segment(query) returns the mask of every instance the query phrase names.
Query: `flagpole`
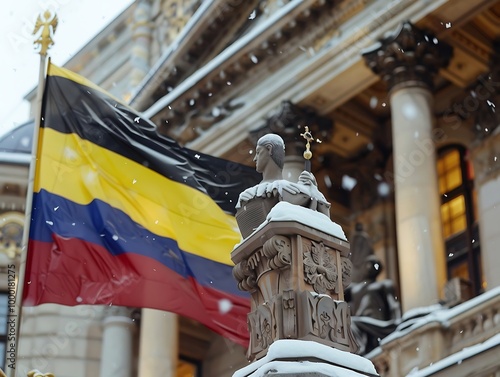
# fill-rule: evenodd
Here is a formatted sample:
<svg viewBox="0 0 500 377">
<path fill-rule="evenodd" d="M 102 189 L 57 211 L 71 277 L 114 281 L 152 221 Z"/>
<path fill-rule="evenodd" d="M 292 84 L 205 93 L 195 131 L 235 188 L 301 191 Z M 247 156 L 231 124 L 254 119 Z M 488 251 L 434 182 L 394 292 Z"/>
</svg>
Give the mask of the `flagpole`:
<svg viewBox="0 0 500 377">
<path fill-rule="evenodd" d="M 40 55 L 39 78 L 35 110 L 35 125 L 33 133 L 31 158 L 29 170 L 27 194 L 25 208 L 25 219 L 23 231 L 22 245 L 18 273 L 17 286 L 14 305 L 11 305 L 10 296 L 9 294 L 8 321 L 8 326 L 5 363 L 5 371 L 7 377 L 16 377 L 16 368 L 22 310 L 22 302 L 28 246 L 30 228 L 36 166 L 39 132 L 41 126 L 42 116 L 42 105 L 45 86 L 47 66 L 48 59 L 47 54 L 48 49 L 54 44 L 52 37 L 56 29 L 58 21 L 56 14 L 47 10 L 43 14 L 38 16 L 33 33 L 37 38 L 33 43 L 40 46 Z"/>
</svg>

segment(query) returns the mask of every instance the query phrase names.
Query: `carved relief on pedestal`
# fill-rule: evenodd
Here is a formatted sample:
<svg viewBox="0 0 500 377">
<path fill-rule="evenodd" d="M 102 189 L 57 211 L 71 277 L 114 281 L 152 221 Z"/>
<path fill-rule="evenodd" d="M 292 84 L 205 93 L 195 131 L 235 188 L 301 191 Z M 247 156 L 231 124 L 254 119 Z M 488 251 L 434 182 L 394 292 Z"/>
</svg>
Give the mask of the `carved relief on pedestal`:
<svg viewBox="0 0 500 377">
<path fill-rule="evenodd" d="M 255 271 L 249 268 L 247 259 L 237 264 L 233 269 L 233 277 L 237 280 L 238 284 L 238 288 L 243 291 L 254 292 L 256 287 L 256 276 Z"/>
<path fill-rule="evenodd" d="M 273 269 L 281 268 L 287 266 L 291 264 L 291 255 L 290 240 L 286 237 L 278 235 L 273 237 L 269 240 L 264 243 L 262 252 L 269 260 L 269 267 Z"/>
<path fill-rule="evenodd" d="M 285 338 L 290 338 L 294 339 L 297 338 L 297 315 L 296 311 L 297 307 L 295 295 L 294 291 L 290 290 L 284 292 L 282 298 L 283 320 L 283 334 Z"/>
<path fill-rule="evenodd" d="M 304 339 L 312 339 L 328 345 L 334 344 L 336 348 L 353 352 L 357 352 L 358 346 L 350 329 L 350 312 L 347 303 L 343 301 L 332 300 L 328 295 L 314 295 L 309 292 L 300 292 L 299 297 L 299 305 L 305 314 L 301 323 L 299 334 L 299 338 Z"/>
<path fill-rule="evenodd" d="M 276 235 L 266 241 L 261 248 L 257 249 L 254 253 L 247 258 L 236 264 L 233 270 L 233 275 L 238 282 L 239 289 L 253 293 L 258 290 L 259 294 L 252 298 L 256 301 L 256 305 L 270 301 L 273 295 L 279 293 L 277 290 L 280 280 L 286 279 L 286 274 L 280 276 L 276 270 L 291 266 L 291 254 L 290 239 L 284 236 Z"/>
<path fill-rule="evenodd" d="M 248 315 L 248 325 L 251 336 L 250 343 L 253 347 L 254 352 L 257 353 L 267 349 L 274 339 L 275 322 L 272 317 L 271 307 L 262 305 Z"/>
<path fill-rule="evenodd" d="M 314 291 L 320 294 L 324 294 L 330 291 L 334 291 L 337 286 L 338 273 L 335 263 L 336 260 L 334 251 L 330 249 L 326 249 L 322 242 L 317 243 L 312 240 L 310 250 L 304 252 L 303 256 L 304 274 L 304 280 L 314 288 Z"/>
<path fill-rule="evenodd" d="M 307 284 L 311 285 L 315 292 L 321 294 L 328 294 L 333 297 L 343 299 L 343 292 L 351 282 L 352 263 L 348 257 L 344 255 L 339 251 L 327 247 L 321 242 L 316 242 L 313 241 L 304 243 L 303 263 L 304 269 L 304 280 Z M 339 280 L 339 270 L 341 278 Z"/>
</svg>

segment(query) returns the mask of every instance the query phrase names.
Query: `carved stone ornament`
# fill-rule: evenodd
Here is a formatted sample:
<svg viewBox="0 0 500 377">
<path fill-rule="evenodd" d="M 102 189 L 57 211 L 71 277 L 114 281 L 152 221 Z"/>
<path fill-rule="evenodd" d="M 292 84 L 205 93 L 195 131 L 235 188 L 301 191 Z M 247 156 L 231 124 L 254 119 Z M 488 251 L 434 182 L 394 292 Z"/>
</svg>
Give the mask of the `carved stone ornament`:
<svg viewBox="0 0 500 377">
<path fill-rule="evenodd" d="M 281 236 L 274 236 L 269 240 L 264 243 L 262 252 L 269 260 L 268 264 L 271 269 L 278 269 L 290 265 L 291 261 L 291 254 L 290 241 L 287 237 Z"/>
<path fill-rule="evenodd" d="M 235 265 L 232 273 L 238 282 L 238 288 L 251 292 L 251 311 L 248 315 L 248 325 L 250 333 L 250 341 L 247 356 L 250 360 L 258 359 L 266 355 L 268 347 L 277 339 L 288 339 L 311 340 L 345 351 L 356 352 L 358 347 L 350 327 L 350 318 L 348 305 L 344 300 L 344 291 L 351 279 L 352 264 L 349 259 L 349 246 L 348 242 L 296 222 L 268 222 L 233 250 L 231 257 Z"/>
<path fill-rule="evenodd" d="M 304 275 L 304 279 L 308 284 L 312 285 L 314 289 L 317 293 L 324 294 L 334 290 L 336 288 L 338 276 L 337 268 L 334 263 L 335 259 L 334 251 L 325 249 L 324 243 L 316 243 L 312 241 L 311 249 L 303 254 Z"/>
<path fill-rule="evenodd" d="M 253 292 L 256 287 L 256 276 L 255 271 L 249 268 L 247 259 L 237 264 L 233 269 L 233 277 L 237 280 L 238 284 L 238 288 L 243 291 Z"/>
</svg>

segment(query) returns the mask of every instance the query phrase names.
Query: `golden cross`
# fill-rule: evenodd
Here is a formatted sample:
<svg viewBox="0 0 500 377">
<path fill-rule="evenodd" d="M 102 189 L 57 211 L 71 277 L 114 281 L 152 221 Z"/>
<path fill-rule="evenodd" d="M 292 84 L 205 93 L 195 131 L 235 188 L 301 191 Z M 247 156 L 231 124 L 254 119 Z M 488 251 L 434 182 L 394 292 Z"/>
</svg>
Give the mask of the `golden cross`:
<svg viewBox="0 0 500 377">
<path fill-rule="evenodd" d="M 310 131 L 308 126 L 305 126 L 305 132 L 300 134 L 300 136 L 304 138 L 306 141 L 306 149 L 303 154 L 303 155 L 306 160 L 310 160 L 312 157 L 312 153 L 310 149 L 310 143 L 314 141 L 318 142 L 316 143 L 320 143 L 323 142 L 319 139 L 315 140 Z"/>
</svg>

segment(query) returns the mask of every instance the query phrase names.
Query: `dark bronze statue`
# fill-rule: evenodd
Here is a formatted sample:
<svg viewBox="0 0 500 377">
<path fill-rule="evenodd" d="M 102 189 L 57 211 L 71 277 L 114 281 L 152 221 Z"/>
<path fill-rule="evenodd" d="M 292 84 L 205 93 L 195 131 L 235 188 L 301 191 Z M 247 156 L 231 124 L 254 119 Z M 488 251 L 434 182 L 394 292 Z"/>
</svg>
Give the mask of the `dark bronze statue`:
<svg viewBox="0 0 500 377">
<path fill-rule="evenodd" d="M 376 280 L 382 270 L 382 263 L 373 253 L 370 241 L 366 233 L 362 232 L 362 227 L 358 223 L 357 233 L 351 245 L 351 259 L 353 263 L 353 281 L 346 291 L 346 301 L 349 302 L 351 313 L 351 327 L 354 335 L 360 347 L 359 354 L 366 354 L 378 346 L 380 340 L 395 330 L 401 321 L 401 310 L 399 302 L 395 299 L 395 291 L 393 281 L 386 279 L 380 281 Z"/>
</svg>

